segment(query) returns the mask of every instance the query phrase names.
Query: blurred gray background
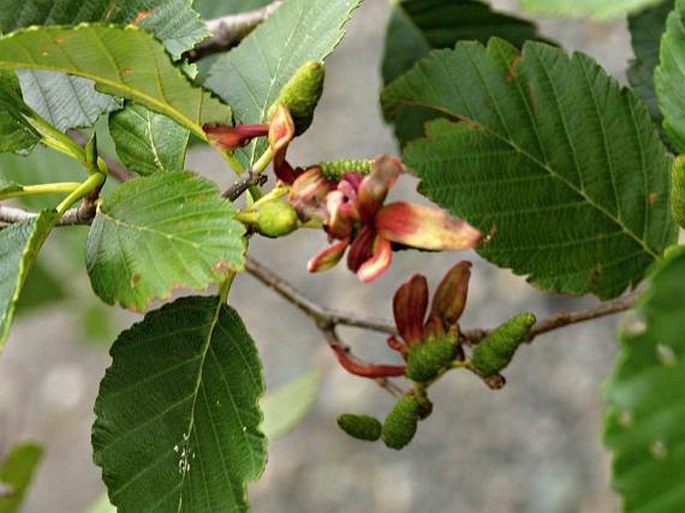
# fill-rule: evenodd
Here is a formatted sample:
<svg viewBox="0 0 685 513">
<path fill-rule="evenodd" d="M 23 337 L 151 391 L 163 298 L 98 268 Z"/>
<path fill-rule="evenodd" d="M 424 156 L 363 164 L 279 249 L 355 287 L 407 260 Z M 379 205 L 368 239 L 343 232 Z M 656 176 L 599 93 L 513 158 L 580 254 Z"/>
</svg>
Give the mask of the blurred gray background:
<svg viewBox="0 0 685 513">
<path fill-rule="evenodd" d="M 271 444 L 267 469 L 262 479 L 249 487 L 255 513 L 361 512 L 396 513 L 591 513 L 616 511 L 619 503 L 607 486 L 608 455 L 600 443 L 602 419 L 600 388 L 611 367 L 616 350 L 614 331 L 617 318 L 567 328 L 540 338 L 522 350 L 507 371 L 508 385 L 494 393 L 468 373 L 453 373 L 430 390 L 436 408 L 407 449 L 399 452 L 353 440 L 338 430 L 334 419 L 342 412 L 364 412 L 383 417 L 392 404 L 391 397 L 372 382 L 350 376 L 339 368 L 318 330 L 295 309 L 245 275 L 239 277 L 230 298 L 259 344 L 268 386 L 276 386 L 315 366 L 323 371 L 322 389 L 314 409 L 294 432 Z M 109 363 L 108 344 L 85 335 L 72 302 L 22 315 L 15 324 L 0 363 L 0 442 L 3 451 L 19 440 L 33 439 L 45 444 L 47 453 L 25 508 L 26 513 L 81 513 L 102 493 L 99 469 L 92 464 L 90 442 L 93 404 L 99 381 Z M 429 255 L 406 252 L 396 254 L 392 269 L 372 286 L 362 285 L 342 266 L 321 275 L 307 275 L 306 260 L 327 244 L 322 234 L 300 233 L 279 241 L 253 240 L 251 254 L 287 277 L 311 298 L 333 307 L 390 319 L 390 298 L 397 285 L 413 272 L 426 273 L 432 288 L 450 265 L 466 257 L 474 262 L 469 301 L 461 323 L 463 328 L 490 327 L 525 309 L 542 316 L 563 308 L 580 308 L 595 303 L 594 298 L 564 298 L 536 291 L 521 278 L 487 264 L 472 253 Z M 386 0 L 366 0 L 351 22 L 344 41 L 328 61 L 325 93 L 310 131 L 292 146 L 291 160 L 299 165 L 339 157 L 369 157 L 385 152 L 398 154 L 390 129 L 382 123 L 378 105 L 379 72 L 388 7 Z M 542 19 L 541 31 L 571 50 L 585 50 L 621 81 L 631 52 L 625 21 L 597 22 Z M 342 332 L 358 354 L 375 360 L 390 361 L 396 357 L 386 349 L 383 335 L 349 329 Z M 210 151 L 197 150 L 190 155 L 187 168 L 209 174 L 227 185 L 233 176 Z M 101 335 L 111 342 L 119 328 L 139 317 L 109 307 L 110 326 Z M 87 298 L 92 296 L 84 273 L 74 274 L 69 287 Z M 411 194 L 416 182 L 407 176 L 394 195 Z M 490 3 L 504 10 L 516 10 L 516 1 L 496 0 Z M 101 315 L 94 311 L 96 326 Z"/>
</svg>

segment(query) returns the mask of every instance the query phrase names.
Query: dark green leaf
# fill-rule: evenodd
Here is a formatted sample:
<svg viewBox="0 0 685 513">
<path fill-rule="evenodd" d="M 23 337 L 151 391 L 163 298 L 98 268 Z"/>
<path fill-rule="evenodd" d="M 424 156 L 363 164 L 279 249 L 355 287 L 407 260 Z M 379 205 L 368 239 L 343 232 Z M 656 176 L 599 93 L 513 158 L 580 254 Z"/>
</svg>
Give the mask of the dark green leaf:
<svg viewBox="0 0 685 513">
<path fill-rule="evenodd" d="M 635 58 L 630 61 L 628 71 L 628 79 L 633 88 L 645 102 L 653 119 L 657 125 L 661 126 L 663 118 L 657 103 L 654 81 L 654 73 L 659 61 L 659 46 L 662 34 L 665 28 L 667 15 L 673 10 L 674 0 L 667 0 L 642 12 L 629 16 L 628 21 L 631 34 L 631 40 Z"/>
<path fill-rule="evenodd" d="M 45 70 L 21 70 L 17 70 L 26 103 L 44 119 L 61 131 L 65 131 L 69 128 L 91 126 L 96 120 L 100 114 L 121 108 L 121 102 L 117 99 L 110 96 L 96 91 L 92 80 L 68 75 L 57 71 Z"/>
<path fill-rule="evenodd" d="M 12 448 L 0 467 L 0 513 L 19 513 L 26 493 L 36 468 L 42 459 L 43 451 L 42 447 L 36 444 L 24 443 Z"/>
<path fill-rule="evenodd" d="M 170 171 L 128 181 L 119 187 L 108 197 L 103 199 L 91 227 L 87 243 L 86 262 L 93 289 L 108 304 L 116 302 L 129 309 L 143 310 L 151 299 L 168 297 L 172 289 L 179 287 L 202 289 L 225 278 L 228 272 L 242 269 L 245 246 L 243 239 L 244 226 L 234 219 L 235 209 L 231 203 L 221 198 L 215 184 L 186 171 Z"/>
<path fill-rule="evenodd" d="M 191 297 L 180 299 L 146 315 L 145 319 L 120 335 L 111 350 L 113 362 L 102 381 L 95 407 L 96 417 L 92 438 L 96 463 L 102 468 L 110 499 L 120 513 L 184 512 L 191 513 L 233 513 L 248 511 L 245 483 L 261 475 L 265 460 L 266 440 L 257 427 L 263 418 L 256 402 L 263 391 L 262 369 L 255 346 L 236 312 L 216 297 Z"/>
<path fill-rule="evenodd" d="M 109 129 L 116 146 L 117 153 L 125 165 L 131 170 L 143 175 L 148 175 L 157 171 L 180 170 L 184 168 L 185 155 L 189 137 L 189 131 L 179 125 L 169 118 L 151 111 L 139 105 L 133 104 L 123 110 L 110 115 Z"/>
<path fill-rule="evenodd" d="M 382 67 L 384 83 L 387 84 L 409 70 L 419 60 L 424 57 L 433 49 L 453 48 L 458 41 L 467 40 L 476 40 L 486 43 L 493 35 L 507 40 L 519 48 L 526 40 L 539 38 L 535 25 L 529 22 L 510 15 L 495 12 L 487 5 L 478 0 L 404 0 L 394 4 L 385 39 L 385 50 Z M 395 134 L 402 146 L 412 139 L 424 136 L 424 123 L 441 116 L 437 112 L 415 106 L 406 106 L 398 115 L 395 125 Z"/>
<path fill-rule="evenodd" d="M 206 27 L 192 7 L 192 0 L 124 0 L 113 3 L 109 0 L 89 0 L 85 3 L 71 0 L 58 0 L 51 2 L 36 0 L 0 0 L 0 23 L 4 32 L 9 32 L 32 25 L 74 25 L 85 22 L 105 22 L 123 25 L 134 22 L 141 15 L 139 26 L 154 33 L 157 38 L 163 42 L 168 52 L 176 59 L 185 51 L 204 38 L 207 33 Z M 93 81 L 78 77 L 71 77 L 57 71 L 25 71 L 21 75 L 25 101 L 45 119 L 62 131 L 67 128 L 92 125 L 99 114 L 109 112 L 121 106 L 116 99 L 94 92 Z"/>
<path fill-rule="evenodd" d="M 257 123 L 265 121 L 269 108 L 278 96 L 282 87 L 305 62 L 323 60 L 335 47 L 343 37 L 344 27 L 360 0 L 289 0 L 281 5 L 276 12 L 257 28 L 234 50 L 220 57 L 212 67 L 205 85 L 214 91 L 232 106 L 236 120 L 242 123 Z M 262 142 L 249 145 L 237 153 L 245 163 L 253 163 L 265 146 Z"/>
<path fill-rule="evenodd" d="M 623 496 L 625 513 L 672 513 L 685 510 L 685 429 L 685 403 L 683 394 L 685 390 L 685 313 L 685 254 L 680 247 L 674 256 L 661 266 L 651 279 L 650 289 L 624 321 L 620 331 L 621 351 L 615 368 L 604 389 L 604 397 L 608 406 L 604 438 L 606 444 L 614 453 L 612 486 Z"/>
<path fill-rule="evenodd" d="M 16 306 L 16 314 L 20 315 L 41 307 L 63 300 L 67 294 L 65 289 L 59 277 L 55 276 L 49 267 L 41 263 L 40 258 L 33 265 L 24 285 L 19 299 Z"/>
<path fill-rule="evenodd" d="M 0 229 L 0 350 L 7 337 L 20 293 L 32 265 L 40 249 L 53 226 L 56 216 L 55 211 L 45 211 L 40 213 L 38 217 Z"/>
<path fill-rule="evenodd" d="M 10 68 L 51 69 L 91 79 L 101 92 L 118 95 L 141 104 L 152 110 L 165 115 L 187 128 L 203 141 L 207 139 L 201 127 L 204 122 L 217 122 L 230 123 L 231 115 L 230 108 L 200 88 L 193 86 L 178 68 L 174 67 L 160 43 L 151 35 L 133 26 L 122 28 L 109 25 L 83 24 L 73 28 L 50 27 L 22 30 L 0 38 L 0 68 Z"/>
<path fill-rule="evenodd" d="M 196 0 L 193 7 L 199 12 L 204 19 L 210 19 L 232 14 L 253 10 L 271 3 L 272 0 L 233 0 L 228 2 L 213 0 Z"/>
<path fill-rule="evenodd" d="M 26 107 L 22 99 L 21 91 L 17 77 L 12 71 L 0 71 L 0 152 L 11 152 L 30 149 L 40 138 L 22 115 L 26 113 Z"/>
<path fill-rule="evenodd" d="M 520 48 L 526 40 L 539 39 L 536 27 L 533 23 L 508 14 L 498 13 L 479 0 L 402 0 L 394 4 L 386 35 L 383 63 L 383 77 L 386 84 L 408 71 L 417 61 L 434 49 L 453 48 L 458 41 L 475 40 L 485 44 L 493 36 L 500 37 Z"/>
<path fill-rule="evenodd" d="M 540 43 L 527 42 L 522 53 L 501 40 L 493 39 L 486 49 L 478 43 L 460 43 L 454 51 L 440 50 L 418 63 L 416 67 L 386 88 L 382 97 L 385 113 L 391 117 L 406 104 L 428 106 L 462 122 L 457 123 L 441 120 L 431 123 L 428 138 L 412 142 L 404 152 L 404 160 L 421 178 L 420 191 L 445 208 L 494 236 L 478 250 L 483 256 L 499 266 L 512 268 L 517 274 L 529 274 L 529 280 L 541 288 L 576 294 L 592 292 L 603 298 L 613 297 L 641 280 L 645 270 L 676 237 L 676 230 L 670 215 L 668 160 L 645 106 L 632 92 L 623 89 L 590 58 L 577 52 L 570 58 L 560 50 Z"/>
<path fill-rule="evenodd" d="M 668 15 L 666 25 L 666 30 L 661 41 L 660 54 L 660 64 L 657 68 L 655 74 L 656 92 L 660 109 L 664 117 L 664 128 L 670 140 L 678 152 L 685 152 L 685 89 L 683 85 L 685 81 L 685 0 L 677 0 L 675 10 Z"/>
<path fill-rule="evenodd" d="M 521 7 L 534 13 L 544 14 L 577 16 L 581 17 L 588 16 L 599 19 L 618 17 L 627 13 L 636 12 L 646 7 L 653 6 L 661 0 L 521 0 Z"/>
</svg>

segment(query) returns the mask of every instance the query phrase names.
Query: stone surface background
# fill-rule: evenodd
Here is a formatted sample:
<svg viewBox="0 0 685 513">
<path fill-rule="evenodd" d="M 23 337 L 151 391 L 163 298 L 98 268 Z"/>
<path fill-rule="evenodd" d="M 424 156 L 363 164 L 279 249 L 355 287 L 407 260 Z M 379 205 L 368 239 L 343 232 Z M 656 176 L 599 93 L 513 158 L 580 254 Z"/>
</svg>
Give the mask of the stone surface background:
<svg viewBox="0 0 685 513">
<path fill-rule="evenodd" d="M 338 413 L 349 411 L 384 415 L 392 403 L 390 397 L 373 383 L 351 377 L 337 367 L 320 334 L 305 317 L 247 276 L 241 276 L 230 296 L 261 348 L 268 386 L 276 386 L 315 366 L 325 373 L 316 408 L 293 433 L 271 445 L 268 468 L 262 480 L 249 488 L 255 513 L 358 512 L 397 513 L 592 513 L 616 511 L 618 502 L 606 486 L 608 457 L 599 442 L 603 409 L 598 395 L 616 350 L 613 331 L 617 318 L 565 329 L 541 338 L 524 350 L 507 371 L 508 385 L 497 393 L 488 390 L 470 375 L 455 373 L 432 390 L 436 412 L 422 425 L 414 442 L 403 452 L 388 451 L 380 444 L 362 444 L 343 435 L 334 424 Z M 103 491 L 98 470 L 92 463 L 89 439 L 97 384 L 109 362 L 106 345 L 86 341 L 69 305 L 48 308 L 17 320 L 0 363 L 0 451 L 26 437 L 46 444 L 47 454 L 25 508 L 26 513 L 80 513 Z M 472 254 L 417 255 L 407 252 L 398 255 L 391 271 L 371 287 L 362 285 L 342 267 L 315 278 L 305 273 L 305 260 L 325 245 L 324 236 L 298 235 L 274 242 L 254 241 L 251 249 L 256 257 L 286 275 L 313 299 L 334 307 L 389 318 L 391 291 L 412 272 L 422 271 L 433 287 L 450 264 L 464 257 L 474 261 L 471 295 L 461 324 L 466 328 L 491 326 L 526 308 L 542 316 L 561 308 L 577 308 L 594 303 L 594 298 L 570 299 L 538 292 L 507 271 L 497 269 Z M 325 94 L 310 132 L 294 145 L 291 157 L 298 164 L 339 157 L 368 157 L 384 152 L 397 153 L 391 133 L 381 120 L 377 99 L 380 87 L 379 70 L 388 6 L 384 0 L 366 0 L 352 21 L 344 41 L 329 61 Z M 567 47 L 591 53 L 613 75 L 622 80 L 631 49 L 624 21 L 596 22 L 542 19 L 542 32 Z M 382 335 L 350 330 L 343 332 L 358 353 L 376 359 L 391 359 Z M 188 169 L 206 170 L 226 184 L 231 175 L 210 152 L 196 151 L 189 158 Z M 74 276 L 72 286 L 90 295 L 84 276 Z M 124 324 L 137 318 L 111 309 L 112 316 Z M 499 0 L 492 3 L 503 9 L 516 9 L 516 2 Z M 408 177 L 402 187 L 409 194 L 416 184 Z"/>
</svg>

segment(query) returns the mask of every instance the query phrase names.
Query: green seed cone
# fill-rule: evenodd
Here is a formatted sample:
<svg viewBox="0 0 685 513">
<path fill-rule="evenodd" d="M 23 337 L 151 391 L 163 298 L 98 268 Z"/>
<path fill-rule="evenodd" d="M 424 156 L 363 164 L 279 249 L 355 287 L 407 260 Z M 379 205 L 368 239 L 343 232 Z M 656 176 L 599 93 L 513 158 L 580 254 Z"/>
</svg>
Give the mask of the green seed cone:
<svg viewBox="0 0 685 513">
<path fill-rule="evenodd" d="M 448 365 L 456 357 L 456 349 L 452 340 L 448 337 L 428 340 L 420 344 L 415 344 L 410 346 L 407 360 L 406 376 L 413 381 L 422 382 L 428 381 L 436 376 L 440 370 Z"/>
<path fill-rule="evenodd" d="M 325 74 L 324 64 L 320 61 L 309 61 L 302 65 L 282 88 L 280 94 L 275 103 L 283 102 L 289 110 L 295 125 L 295 135 L 300 135 L 309 127 L 313 119 L 313 113 L 322 93 Z"/>
<path fill-rule="evenodd" d="M 675 159 L 673 163 L 672 170 L 671 209 L 675 220 L 681 227 L 685 227 L 685 156 L 680 156 Z"/>
<path fill-rule="evenodd" d="M 325 177 L 331 180 L 339 180 L 343 174 L 351 172 L 363 174 L 370 174 L 373 169 L 374 160 L 364 160 L 342 159 L 327 161 L 319 163 L 321 170 Z"/>
<path fill-rule="evenodd" d="M 265 236 L 273 238 L 279 237 L 287 235 L 299 227 L 299 223 L 297 213 L 293 207 L 288 203 L 280 199 L 261 203 L 255 204 L 255 211 L 257 215 L 255 229 L 259 233 Z"/>
<path fill-rule="evenodd" d="M 341 414 L 337 420 L 338 426 L 349 435 L 357 439 L 369 441 L 376 441 L 381 437 L 382 426 L 379 420 L 374 417 L 367 415 L 348 414 Z"/>
<path fill-rule="evenodd" d="M 489 376 L 497 373 L 504 369 L 510 362 L 520 344 L 525 341 L 530 330 L 536 321 L 535 316 L 531 313 L 522 313 L 512 318 L 499 326 L 491 333 L 481 340 L 474 350 L 471 359 L 473 366 L 485 376 Z"/>
<path fill-rule="evenodd" d="M 382 439 L 386 446 L 397 450 L 401 449 L 407 445 L 412 439 L 416 432 L 420 408 L 418 400 L 413 395 L 403 397 L 397 402 L 384 421 L 382 429 Z"/>
</svg>

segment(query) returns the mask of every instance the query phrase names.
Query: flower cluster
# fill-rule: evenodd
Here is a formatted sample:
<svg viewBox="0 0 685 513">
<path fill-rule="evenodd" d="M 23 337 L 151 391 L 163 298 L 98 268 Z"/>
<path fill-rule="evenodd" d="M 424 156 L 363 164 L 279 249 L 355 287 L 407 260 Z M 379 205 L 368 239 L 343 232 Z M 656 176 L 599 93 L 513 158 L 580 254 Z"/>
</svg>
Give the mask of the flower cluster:
<svg viewBox="0 0 685 513">
<path fill-rule="evenodd" d="M 301 172 L 293 182 L 289 199 L 303 219 L 320 219 L 332 245 L 313 257 L 308 264 L 308 269 L 312 272 L 322 271 L 335 265 L 349 248 L 346 265 L 364 282 L 370 282 L 379 277 L 391 264 L 393 249 L 407 247 L 429 250 L 461 250 L 475 247 L 483 240 L 483 234 L 463 220 L 454 217 L 442 210 L 403 201 L 384 204 L 388 192 L 404 169 L 402 163 L 394 157 L 383 155 L 375 160 L 372 171 L 367 175 L 354 172 L 344 173 L 339 180 L 331 180 L 325 177 L 320 167 L 316 166 Z"/>
</svg>

